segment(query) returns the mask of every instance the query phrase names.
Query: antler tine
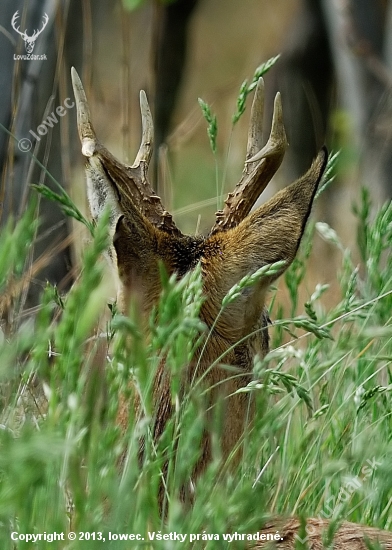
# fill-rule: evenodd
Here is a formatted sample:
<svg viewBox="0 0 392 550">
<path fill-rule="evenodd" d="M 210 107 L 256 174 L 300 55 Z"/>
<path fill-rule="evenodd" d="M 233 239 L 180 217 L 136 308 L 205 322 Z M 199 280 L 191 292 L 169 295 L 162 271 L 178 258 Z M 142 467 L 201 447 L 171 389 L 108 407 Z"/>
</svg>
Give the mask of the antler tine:
<svg viewBox="0 0 392 550">
<path fill-rule="evenodd" d="M 252 157 L 246 160 L 246 164 L 252 163 L 263 159 L 278 153 L 282 154 L 282 161 L 287 145 L 287 140 L 283 122 L 283 112 L 280 92 L 277 92 L 274 102 L 274 108 L 270 136 L 265 146 L 256 154 Z"/>
<path fill-rule="evenodd" d="M 211 234 L 229 229 L 236 226 L 248 215 L 261 193 L 266 187 L 281 164 L 287 147 L 287 141 L 283 121 L 283 115 L 280 92 L 275 96 L 272 125 L 269 138 L 265 146 L 257 153 L 246 160 L 242 176 L 233 193 L 229 193 L 225 203 L 224 209 L 216 213 L 216 221 L 212 229 Z M 256 90 L 255 98 L 253 102 L 248 141 L 247 158 L 261 142 L 261 128 L 260 111 L 262 107 L 262 82 L 259 81 Z"/>
<path fill-rule="evenodd" d="M 141 92 L 140 101 L 142 120 L 142 138 L 140 147 L 133 166 L 127 166 L 118 161 L 98 140 L 91 122 L 90 113 L 85 93 L 80 78 L 73 67 L 71 73 L 77 108 L 77 118 L 79 135 L 82 145 L 82 154 L 88 158 L 86 170 L 88 178 L 97 189 L 98 194 L 102 192 L 102 188 L 112 189 L 120 210 L 126 215 L 137 211 L 142 214 L 156 227 L 170 234 L 177 235 L 183 235 L 175 224 L 170 213 L 166 211 L 159 196 L 154 192 L 147 178 L 148 164 L 152 155 L 153 123 L 145 92 Z M 104 200 L 108 194 L 106 190 L 103 194 Z M 102 204 L 106 201 L 101 199 Z"/>
<path fill-rule="evenodd" d="M 144 90 L 140 90 L 140 107 L 142 122 L 142 137 L 140 147 L 132 167 L 136 167 L 140 165 L 141 162 L 145 162 L 148 167 L 152 154 L 153 148 L 154 132 L 153 121 L 147 98 Z"/>
<path fill-rule="evenodd" d="M 260 151 L 263 139 L 263 122 L 264 100 L 264 81 L 261 76 L 258 80 L 252 104 L 250 121 L 249 126 L 246 159 L 248 161 L 252 157 L 256 155 L 256 153 Z M 250 164 L 244 166 L 249 170 Z"/>
<path fill-rule="evenodd" d="M 82 154 L 87 157 L 93 156 L 96 150 L 98 143 L 95 132 L 91 123 L 91 117 L 85 92 L 82 83 L 78 74 L 73 66 L 71 69 L 71 75 L 73 88 L 76 101 L 77 113 L 77 123 L 79 135 L 82 145 Z"/>
</svg>

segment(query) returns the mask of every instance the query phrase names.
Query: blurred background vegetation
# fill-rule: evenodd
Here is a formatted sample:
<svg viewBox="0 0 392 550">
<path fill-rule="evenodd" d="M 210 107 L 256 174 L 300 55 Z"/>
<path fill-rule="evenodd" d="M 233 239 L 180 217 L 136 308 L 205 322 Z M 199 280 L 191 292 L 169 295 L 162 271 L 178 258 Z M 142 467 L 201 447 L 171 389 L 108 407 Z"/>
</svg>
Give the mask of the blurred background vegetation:
<svg viewBox="0 0 392 550">
<path fill-rule="evenodd" d="M 317 216 L 334 226 L 347 246 L 355 241 L 355 223 L 351 211 L 363 184 L 369 188 L 376 205 L 391 195 L 391 132 L 392 2 L 385 0 L 254 0 L 117 0 L 112 2 L 84 0 L 3 0 L 0 10 L 0 86 L 1 92 L 0 121 L 18 140 L 28 136 L 56 106 L 72 95 L 69 70 L 73 64 L 81 75 L 88 96 L 98 137 L 121 159 L 132 164 L 140 136 L 138 91 L 145 88 L 153 109 L 156 128 L 155 166 L 151 173 L 156 189 L 184 232 L 207 231 L 217 206 L 216 173 L 226 193 L 239 180 L 245 150 L 247 121 L 245 115 L 233 131 L 231 122 L 240 85 L 264 60 L 281 53 L 281 58 L 266 78 L 266 129 L 270 123 L 273 97 L 277 90 L 282 92 L 286 129 L 290 146 L 283 167 L 265 197 L 304 171 L 324 141 L 330 149 L 341 150 L 339 177 L 319 203 Z M 81 241 L 79 227 L 73 228 L 56 206 L 42 198 L 40 232 L 31 258 L 40 262 L 26 297 L 26 307 L 34 307 L 46 279 L 66 290 L 74 279 L 78 253 L 73 243 Z M 37 143 L 32 139 L 33 151 L 46 168 L 82 206 L 85 202 L 82 162 L 76 128 L 76 112 L 72 110 Z M 51 183 L 43 170 L 25 153 L 18 149 L 17 142 L 1 129 L 0 146 L 2 221 L 25 210 L 30 197 L 29 183 Z M 23 41 L 11 26 L 11 18 L 19 10 L 19 25 L 29 33 L 40 28 L 44 12 L 49 15 L 49 23 L 36 42 L 34 53 L 48 56 L 45 61 L 15 61 L 14 54 L 25 53 Z M 322 242 L 316 242 L 314 267 L 316 279 L 331 283 L 336 274 L 333 251 Z M 207 100 L 218 119 L 218 150 L 215 160 L 210 149 L 197 97 Z"/>
</svg>

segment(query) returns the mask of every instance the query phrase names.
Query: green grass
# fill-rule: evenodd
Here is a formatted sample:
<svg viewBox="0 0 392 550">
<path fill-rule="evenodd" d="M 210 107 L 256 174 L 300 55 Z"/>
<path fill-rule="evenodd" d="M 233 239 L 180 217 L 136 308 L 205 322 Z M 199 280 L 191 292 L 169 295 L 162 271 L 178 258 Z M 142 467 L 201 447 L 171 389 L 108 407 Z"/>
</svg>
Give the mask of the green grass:
<svg viewBox="0 0 392 550">
<path fill-rule="evenodd" d="M 223 533 L 256 534 L 269 514 L 317 516 L 334 520 L 327 538 L 342 518 L 389 529 L 392 522 L 391 366 L 392 356 L 392 276 L 390 246 L 392 239 L 392 204 L 386 204 L 373 216 L 368 192 L 364 190 L 357 210 L 359 267 L 353 262 L 353 253 L 343 246 L 337 234 L 324 223 L 309 223 L 299 253 L 284 277 L 289 303 L 284 305 L 291 318 L 283 318 L 277 292 L 271 291 L 271 351 L 265 359 L 254 358 L 254 380 L 245 388 L 256 400 L 256 417 L 252 429 L 243 439 L 243 461 L 234 471 L 222 467 L 220 453 L 220 408 L 218 403 L 208 427 L 213 437 L 213 461 L 197 482 L 193 506 L 183 506 L 180 496 L 198 458 L 205 417 L 202 391 L 196 381 L 184 395 L 180 394 L 181 374 L 206 333 L 198 315 L 203 300 L 200 269 L 196 269 L 180 281 L 162 275 L 163 289 L 159 303 L 148 321 L 143 324 L 135 308 L 126 318 L 112 305 L 105 304 L 101 255 L 107 246 L 107 216 L 93 229 L 63 192 L 57 195 L 42 186 L 35 189 L 61 203 L 64 210 L 92 230 L 92 240 L 84 254 L 80 276 L 67 296 L 60 296 L 56 288 L 47 285 L 34 320 L 19 315 L 25 281 L 29 279 L 29 250 L 38 226 L 35 201 L 18 223 L 10 220 L 0 234 L 0 286 L 3 321 L 0 343 L 0 549 L 191 548 L 244 548 L 244 541 L 225 542 Z M 298 290 L 305 280 L 315 231 L 341 252 L 341 268 L 337 275 L 341 297 L 329 310 L 321 304 L 328 285 L 317 285 L 306 303 L 299 304 Z M 153 417 L 152 384 L 156 370 L 164 358 L 171 373 L 172 418 L 158 442 L 152 436 Z M 135 418 L 132 405 L 126 433 L 118 428 L 119 394 L 131 403 L 137 394 L 145 417 Z M 274 266 L 268 266 L 239 282 L 222 301 L 222 309 L 227 305 Z M 65 533 L 65 541 L 11 541 L 11 534 Z M 109 541 L 109 533 L 141 535 L 145 541 Z M 166 513 L 160 515 L 159 494 L 164 464 L 168 463 L 163 505 Z M 160 540 L 156 536 L 171 533 L 188 534 L 185 542 Z M 67 541 L 69 531 L 91 534 L 81 540 Z M 140 441 L 144 439 L 144 456 L 140 459 Z M 249 84 L 241 88 L 245 101 Z M 238 106 L 239 117 L 245 109 L 245 103 Z M 189 542 L 190 533 L 200 539 Z"/>
<path fill-rule="evenodd" d="M 276 320 L 272 335 L 273 349 L 265 360 L 255 359 L 255 381 L 248 386 L 257 402 L 255 426 L 244 442 L 244 459 L 236 471 L 223 476 L 216 443 L 213 463 L 197 483 L 193 508 L 181 505 L 181 489 L 196 462 L 204 421 L 202 401 L 194 390 L 190 399 L 179 394 L 181 369 L 188 362 L 204 329 L 198 318 L 202 297 L 199 269 L 180 281 L 165 279 L 161 300 L 147 331 L 142 328 L 136 313 L 124 318 L 113 306 L 105 336 L 93 337 L 104 307 L 100 288 L 103 265 L 98 258 L 107 245 L 105 218 L 96 228 L 93 240 L 84 255 L 82 274 L 68 295 L 60 298 L 55 288 L 47 287 L 36 319 L 4 324 L 0 356 L 2 410 L 0 424 L 0 548 L 123 548 L 151 546 L 147 532 L 195 534 L 256 533 L 268 513 L 311 515 L 391 527 L 391 423 L 392 295 L 390 245 L 392 241 L 392 205 L 384 205 L 372 220 L 368 194 L 365 190 L 357 211 L 362 267 L 358 269 L 334 232 L 323 224 L 309 225 L 304 245 L 286 277 L 292 302 L 297 301 L 297 290 L 305 274 L 313 234 L 316 229 L 342 252 L 342 265 L 339 276 L 342 300 L 330 310 L 323 309 L 319 298 L 327 288 L 318 286 L 298 317 Z M 4 296 L 22 278 L 28 246 L 34 234 L 34 207 L 16 224 L 9 223 L 0 236 L 0 253 L 2 257 L 0 279 Z M 173 417 L 157 445 L 151 435 L 153 374 L 164 356 L 172 374 Z M 11 542 L 10 533 L 69 532 L 101 532 L 106 541 Z M 134 390 L 138 393 L 146 416 L 142 421 L 131 416 L 125 435 L 116 424 L 120 392 L 131 400 Z M 242 548 L 244 542 L 230 543 L 221 541 L 170 542 L 170 547 Z M 169 457 L 165 504 L 167 511 L 165 520 L 159 513 L 158 493 L 164 457 Z M 140 533 L 146 542 L 107 542 L 108 533 Z M 312 330 L 284 345 L 284 333 L 295 335 L 297 328 Z M 215 444 L 219 438 L 219 414 L 211 426 Z M 145 454 L 141 465 L 138 460 L 140 437 L 145 439 Z M 233 300 L 248 280 L 238 285 L 226 300 Z M 154 541 L 153 548 L 167 548 L 167 541 Z M 98 365 L 97 348 L 101 349 L 104 364 Z M 126 454 L 123 470 L 117 463 Z M 279 309 L 273 295 L 274 310 Z"/>
</svg>

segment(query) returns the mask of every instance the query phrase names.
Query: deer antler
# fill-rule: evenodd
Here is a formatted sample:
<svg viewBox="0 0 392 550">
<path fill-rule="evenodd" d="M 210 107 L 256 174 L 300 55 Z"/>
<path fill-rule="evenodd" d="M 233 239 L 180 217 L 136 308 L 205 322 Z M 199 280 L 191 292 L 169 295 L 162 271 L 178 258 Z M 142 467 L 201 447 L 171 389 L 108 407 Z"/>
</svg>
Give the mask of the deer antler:
<svg viewBox="0 0 392 550">
<path fill-rule="evenodd" d="M 91 122 L 91 117 L 85 93 L 80 78 L 73 67 L 71 73 L 77 108 L 77 118 L 79 135 L 82 145 L 82 153 L 89 159 L 94 156 L 94 162 L 99 162 L 101 166 L 101 172 L 106 178 L 118 198 L 119 204 L 123 211 L 132 210 L 136 207 L 156 227 L 172 235 L 182 235 L 174 223 L 171 214 L 164 209 L 161 199 L 153 190 L 147 178 L 148 168 L 152 153 L 153 135 L 153 122 L 146 96 L 143 90 L 140 94 L 140 105 L 142 120 L 142 137 L 139 150 L 132 166 L 126 166 L 120 163 L 98 140 Z"/>
<path fill-rule="evenodd" d="M 16 11 L 13 16 L 12 21 L 11 19 L 11 24 L 14 30 L 24 38 L 26 36 L 26 32 L 21 32 L 20 30 L 20 26 L 18 27 L 16 27 L 16 22 L 19 16 L 19 13 L 20 12 Z"/>
<path fill-rule="evenodd" d="M 235 188 L 233 193 L 229 193 L 224 208 L 216 213 L 216 221 L 210 234 L 229 229 L 235 226 L 247 216 L 261 193 L 266 187 L 281 164 L 287 147 L 287 141 L 283 121 L 283 115 L 280 95 L 278 92 L 275 98 L 272 125 L 269 138 L 265 146 L 261 150 L 262 136 L 262 125 L 264 101 L 264 83 L 262 77 L 258 81 L 252 105 L 251 115 L 249 127 L 246 158 L 242 176 Z"/>
<path fill-rule="evenodd" d="M 30 38 L 29 36 L 30 39 L 35 39 L 38 35 L 42 33 L 42 32 L 45 28 L 48 22 L 49 18 L 47 14 L 45 13 L 43 17 L 43 25 L 41 29 L 39 30 L 34 30 L 33 34 Z"/>
<path fill-rule="evenodd" d="M 27 29 L 23 32 L 20 31 L 20 27 L 16 27 L 16 22 L 19 16 L 19 11 L 16 11 L 11 21 L 11 24 L 14 30 L 23 37 L 24 41 L 28 39 L 32 41 L 44 30 L 48 22 L 49 18 L 47 14 L 45 13 L 43 17 L 43 25 L 41 29 L 39 30 L 34 30 L 34 31 L 32 36 L 27 35 Z"/>
</svg>

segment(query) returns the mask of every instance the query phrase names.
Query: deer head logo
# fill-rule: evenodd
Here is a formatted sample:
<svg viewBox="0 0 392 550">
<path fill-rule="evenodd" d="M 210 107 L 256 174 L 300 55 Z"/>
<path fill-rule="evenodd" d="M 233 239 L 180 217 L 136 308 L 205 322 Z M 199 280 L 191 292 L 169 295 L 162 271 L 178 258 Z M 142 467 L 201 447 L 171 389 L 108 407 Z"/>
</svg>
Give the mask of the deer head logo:
<svg viewBox="0 0 392 550">
<path fill-rule="evenodd" d="M 16 27 L 17 20 L 20 12 L 16 11 L 12 19 L 11 24 L 13 28 L 17 33 L 21 35 L 25 43 L 25 48 L 27 53 L 31 54 L 33 52 L 36 40 L 39 35 L 43 31 L 47 24 L 49 19 L 48 15 L 45 13 L 43 17 L 43 24 L 41 30 L 34 30 L 33 34 L 30 37 L 27 33 L 27 29 L 23 32 L 20 31 L 20 26 Z"/>
</svg>

